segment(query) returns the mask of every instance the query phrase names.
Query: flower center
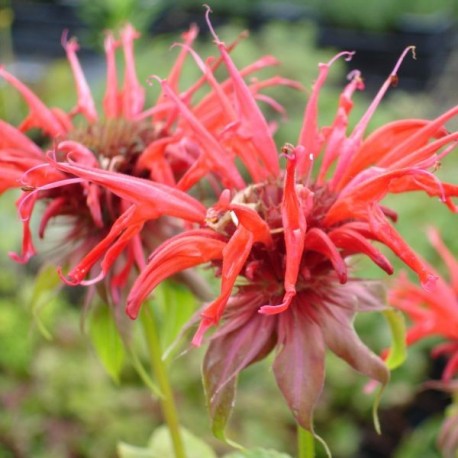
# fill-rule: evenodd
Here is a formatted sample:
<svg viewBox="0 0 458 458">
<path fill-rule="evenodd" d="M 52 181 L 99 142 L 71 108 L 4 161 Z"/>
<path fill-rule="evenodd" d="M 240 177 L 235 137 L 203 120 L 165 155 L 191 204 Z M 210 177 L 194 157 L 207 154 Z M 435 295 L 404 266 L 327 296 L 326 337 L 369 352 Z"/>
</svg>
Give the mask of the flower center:
<svg viewBox="0 0 458 458">
<path fill-rule="evenodd" d="M 131 121 L 124 119 L 108 119 L 101 122 L 92 124 L 82 127 L 76 129 L 69 134 L 69 140 L 77 141 L 93 152 L 103 168 L 130 175 L 134 174 L 134 168 L 138 157 L 150 143 L 163 135 L 161 127 L 150 122 L 142 121 Z"/>
<path fill-rule="evenodd" d="M 241 273 L 251 284 L 255 284 L 274 295 L 282 296 L 284 283 L 286 260 L 287 256 L 282 214 L 283 185 L 281 180 L 274 182 L 269 182 L 253 185 L 236 194 L 230 204 L 244 205 L 256 211 L 267 224 L 274 243 L 269 247 L 262 243 L 254 243 L 250 254 Z M 302 255 L 296 287 L 298 292 L 311 287 L 325 274 L 332 270 L 332 265 L 328 258 L 318 252 L 307 249 L 307 243 Z M 323 227 L 322 221 L 328 210 L 335 201 L 336 197 L 326 186 L 311 185 L 309 189 L 313 194 L 313 201 L 312 208 L 308 210 L 306 215 L 307 231 L 317 228 L 327 232 L 327 228 Z M 228 237 L 232 237 L 239 223 L 236 217 L 232 211 L 220 212 L 210 213 L 210 220 L 206 223 L 217 232 Z M 298 187 L 303 185 L 297 182 Z"/>
</svg>

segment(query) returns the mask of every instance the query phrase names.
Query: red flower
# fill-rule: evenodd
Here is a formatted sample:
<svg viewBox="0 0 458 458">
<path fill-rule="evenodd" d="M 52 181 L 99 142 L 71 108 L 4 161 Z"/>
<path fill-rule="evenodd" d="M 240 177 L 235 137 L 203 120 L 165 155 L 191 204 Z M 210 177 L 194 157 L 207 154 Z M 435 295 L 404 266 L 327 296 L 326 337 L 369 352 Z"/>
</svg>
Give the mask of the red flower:
<svg viewBox="0 0 458 458">
<path fill-rule="evenodd" d="M 437 345 L 433 351 L 433 356 L 446 355 L 450 357 L 443 373 L 444 382 L 450 382 L 453 376 L 458 373 L 458 262 L 443 243 L 437 231 L 431 228 L 429 235 L 431 243 L 443 259 L 449 271 L 450 283 L 436 273 L 438 278 L 433 293 L 428 293 L 410 281 L 405 274 L 399 277 L 390 292 L 389 296 L 390 304 L 406 313 L 412 322 L 407 334 L 407 343 L 410 345 L 421 339 L 431 336 L 440 336 L 446 339 L 446 342 Z"/>
<path fill-rule="evenodd" d="M 35 252 L 29 223 L 35 204 L 39 202 L 45 204 L 38 235 L 43 238 L 50 221 L 63 220 L 70 226 L 65 240 L 70 246 L 60 261 L 71 267 L 66 282 L 73 284 L 84 283 L 94 266 L 100 263 L 101 273 L 85 283 L 91 284 L 110 273 L 112 291 L 125 285 L 133 264 L 143 267 L 143 250 L 150 251 L 161 241 L 183 229 L 179 219 L 158 219 L 162 214 L 202 222 L 206 213 L 201 204 L 183 193 L 207 176 L 213 182 L 215 176 L 225 187 L 242 188 L 245 184 L 231 158 L 239 154 L 251 169 L 249 151 L 225 147 L 216 138 L 238 127 L 229 125 L 236 119 L 235 108 L 230 102 L 234 89 L 232 79 L 217 83 L 212 73 L 223 63 L 221 59 L 209 59 L 205 64 L 191 48 L 198 32 L 194 26 L 184 35 L 184 42 L 164 90 L 154 107 L 145 107 L 144 89 L 136 76 L 133 43 L 139 34 L 129 25 L 122 30 L 119 42 L 109 33 L 105 41 L 107 70 L 106 85 L 102 115 L 98 112 L 77 56 L 78 44 L 74 39 L 62 41 L 74 76 L 77 96 L 76 106 L 68 113 L 45 106 L 34 93 L 5 69 L 0 67 L 0 75 L 22 94 L 29 108 L 29 114 L 18 128 L 0 120 L 0 170 L 4 177 L 0 191 L 21 186 L 25 192 L 17 202 L 24 226 L 22 254 L 13 256 L 17 261 L 26 262 Z M 204 72 L 204 76 L 184 92 L 178 94 L 178 85 L 183 64 L 188 53 L 192 55 Z M 250 97 L 258 97 L 258 92 L 266 86 L 281 84 L 298 85 L 285 79 L 277 77 L 253 83 L 249 86 Z M 243 70 L 243 76 L 248 76 L 264 67 L 276 64 L 276 60 L 267 55 Z M 121 46 L 125 62 L 124 82 L 120 88 L 115 63 L 115 52 Z M 44 135 L 44 152 L 23 133 L 31 128 L 39 128 Z M 194 101 L 196 92 L 207 82 L 212 89 L 198 101 Z M 51 159 L 44 153 L 47 149 L 55 150 Z M 259 95 L 262 99 L 277 105 L 265 96 Z M 125 176 L 137 177 L 126 183 Z M 263 177 L 260 164 L 256 170 Z"/>
<path fill-rule="evenodd" d="M 163 243 L 152 255 L 146 268 L 142 271 L 128 297 L 127 312 L 134 319 L 144 299 L 166 277 L 189 267 L 211 262 L 221 280 L 221 294 L 203 309 L 201 323 L 193 341 L 198 346 L 206 330 L 222 320 L 222 324 L 211 338 L 204 364 L 204 379 L 212 417 L 220 434 L 232 408 L 237 376 L 244 368 L 268 354 L 275 347 L 279 348 L 274 363 L 274 371 L 278 384 L 298 422 L 307 429 L 312 429 L 313 412 L 324 383 L 324 355 L 327 347 L 358 371 L 384 384 L 388 382 L 389 375 L 384 363 L 361 342 L 351 326 L 356 312 L 383 308 L 385 301 L 377 284 L 352 278 L 346 259 L 355 254 L 364 254 L 388 274 L 394 272 L 390 262 L 371 242 L 376 241 L 388 247 L 417 274 L 425 288 L 432 287 L 437 276 L 416 254 L 395 230 L 390 220 L 396 221 L 396 214 L 379 203 L 387 194 L 422 190 L 454 208 L 451 197 L 457 195 L 458 187 L 443 183 L 434 176 L 433 171 L 439 160 L 452 150 L 458 138 L 458 132 L 448 133 L 443 125 L 458 112 L 458 106 L 433 121 L 409 119 L 392 122 L 364 138 L 369 120 L 386 91 L 396 78 L 397 70 L 408 49 L 404 53 L 364 115 L 351 132 L 347 134 L 348 115 L 352 107 L 352 93 L 363 86 L 359 73 L 354 71 L 341 96 L 334 124 L 320 129 L 317 124 L 318 96 L 333 61 L 320 65 L 320 72 L 307 106 L 297 146 L 287 145 L 282 149 L 287 162 L 284 170 L 278 166 L 278 154 L 268 127 L 249 90 L 231 60 L 227 48 L 214 34 L 221 56 L 232 79 L 239 111 L 239 120 L 232 131 L 241 134 L 235 141 L 250 151 L 253 167 L 249 169 L 253 183 L 241 190 L 225 189 L 217 203 L 208 209 L 205 227 L 175 236 Z M 167 83 L 162 82 L 166 93 L 186 118 L 186 111 Z M 312 170 L 321 151 L 321 164 L 312 179 Z M 200 135 L 201 131 L 190 122 L 188 127 Z M 232 144 L 228 137 L 224 144 Z"/>
</svg>

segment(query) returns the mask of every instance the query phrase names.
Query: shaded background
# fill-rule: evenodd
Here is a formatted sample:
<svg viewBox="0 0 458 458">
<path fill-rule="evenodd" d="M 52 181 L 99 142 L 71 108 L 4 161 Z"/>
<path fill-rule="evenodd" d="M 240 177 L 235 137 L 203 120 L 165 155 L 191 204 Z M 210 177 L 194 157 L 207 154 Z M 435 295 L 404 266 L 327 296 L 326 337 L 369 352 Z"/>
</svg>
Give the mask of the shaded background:
<svg viewBox="0 0 458 458">
<path fill-rule="evenodd" d="M 399 85 L 392 89 L 374 117 L 371 128 L 394 119 L 406 117 L 432 117 L 457 103 L 458 51 L 457 30 L 458 4 L 457 0 L 394 0 L 284 1 L 208 1 L 214 12 L 211 19 L 221 37 L 231 41 L 246 27 L 252 35 L 233 54 L 239 68 L 264 54 L 274 54 L 283 64 L 272 72 L 301 81 L 307 89 L 300 94 L 284 88 L 273 89 L 271 94 L 287 107 L 288 120 L 279 119 L 278 145 L 297 139 L 303 109 L 317 72 L 317 62 L 327 61 L 339 50 L 357 51 L 351 63 L 338 62 L 333 68 L 319 104 L 322 124 L 331 121 L 346 74 L 355 67 L 362 71 L 367 91 L 357 95 L 353 123 L 361 116 L 378 87 L 390 71 L 404 47 L 413 44 L 417 46 L 417 60 L 407 58 L 399 73 Z M 80 293 L 66 290 L 57 298 L 50 298 L 40 312 L 41 319 L 53 336 L 49 341 L 39 331 L 29 306 L 34 289 L 33 280 L 39 261 L 20 267 L 8 259 L 7 252 L 18 248 L 21 228 L 14 211 L 14 192 L 0 197 L 0 345 L 0 458 L 116 457 L 115 446 L 119 440 L 142 446 L 160 421 L 159 408 L 140 383 L 132 368 L 126 367 L 118 386 L 105 374 L 81 325 Z M 63 29 L 80 39 L 82 63 L 97 101 L 103 96 L 105 69 L 102 48 L 104 30 L 117 28 L 129 20 L 143 33 L 136 45 L 137 65 L 141 82 L 154 73 L 165 78 L 178 51 L 169 47 L 192 22 L 198 22 L 202 32 L 195 48 L 204 56 L 214 52 L 205 22 L 201 3 L 192 0 L 170 1 L 113 0 L 49 1 L 0 1 L 0 63 L 35 90 L 48 105 L 71 109 L 75 100 L 73 80 L 60 43 Z M 362 393 L 365 381 L 333 358 L 329 357 L 327 386 L 317 413 L 316 427 L 338 458 L 439 457 L 434 442 L 448 399 L 444 394 L 421 389 L 421 381 L 440 377 L 442 362 L 429 359 L 429 347 L 435 342 L 427 342 L 413 348 L 405 365 L 393 373 L 393 379 L 382 400 L 381 416 L 383 437 L 375 435 L 370 412 L 372 398 Z M 275 385 L 267 362 L 249 368 L 241 378 L 236 411 L 230 428 L 232 437 L 248 446 L 271 447 L 294 455 L 295 427 Z M 400 214 L 399 231 L 429 262 L 437 263 L 437 257 L 425 241 L 425 227 L 433 223 L 442 230 L 446 243 L 457 252 L 453 218 L 445 208 L 423 196 L 411 195 L 389 200 Z M 201 351 L 196 349 L 174 362 L 172 370 L 183 424 L 223 452 L 228 448 L 211 438 L 199 377 Z M 388 345 L 388 329 L 380 317 L 364 316 L 357 321 L 358 332 L 377 351 Z M 0 117 L 16 124 L 24 117 L 25 105 L 13 90 L 0 81 Z M 439 173 L 456 183 L 458 159 L 450 158 Z M 381 273 L 359 260 L 356 265 L 364 275 L 381 277 Z M 190 60 L 184 75 L 183 87 L 198 74 Z M 152 102 L 158 87 L 148 88 L 148 96 Z"/>
</svg>

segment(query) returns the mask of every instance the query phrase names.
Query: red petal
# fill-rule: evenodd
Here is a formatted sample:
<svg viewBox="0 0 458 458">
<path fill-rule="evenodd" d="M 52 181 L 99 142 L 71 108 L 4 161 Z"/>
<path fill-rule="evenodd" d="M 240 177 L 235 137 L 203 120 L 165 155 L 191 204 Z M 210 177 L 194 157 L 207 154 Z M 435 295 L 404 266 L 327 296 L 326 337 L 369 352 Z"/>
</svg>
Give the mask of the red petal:
<svg viewBox="0 0 458 458">
<path fill-rule="evenodd" d="M 229 241 L 224 248 L 223 253 L 221 292 L 217 299 L 207 306 L 202 313 L 202 324 L 195 336 L 192 343 L 197 346 L 201 344 L 202 337 L 205 330 L 219 321 L 229 298 L 236 280 L 249 256 L 254 240 L 253 234 L 241 225 L 239 225 Z"/>
<path fill-rule="evenodd" d="M 59 162 L 53 164 L 58 170 L 75 175 L 89 181 L 106 188 L 120 197 L 141 207 L 141 211 L 145 219 L 154 219 L 161 215 L 175 216 L 187 220 L 199 222 L 204 220 L 206 213 L 206 209 L 200 202 L 180 190 L 162 184 L 139 178 L 105 170 L 92 168 L 87 168 L 74 164 Z"/>
<path fill-rule="evenodd" d="M 240 120 L 240 127 L 246 132 L 254 146 L 259 156 L 263 161 L 271 176 L 276 177 L 279 173 L 277 148 L 273 139 L 266 121 L 255 100 L 252 94 L 232 60 L 225 45 L 219 39 L 213 29 L 209 20 L 209 13 L 207 10 L 207 22 L 223 59 L 232 82 L 235 95 L 237 101 Z"/>
<path fill-rule="evenodd" d="M 403 240 L 399 234 L 389 223 L 386 219 L 382 211 L 376 206 L 372 206 L 369 212 L 369 220 L 372 230 L 377 236 L 379 240 L 387 246 L 406 264 L 418 275 L 423 286 L 427 291 L 431 291 L 434 287 L 437 277 L 425 263 L 418 256 L 410 246 Z"/>
<path fill-rule="evenodd" d="M 343 227 L 330 231 L 329 236 L 330 240 L 338 247 L 343 249 L 349 252 L 349 254 L 355 254 L 364 253 L 377 265 L 390 275 L 393 273 L 393 268 L 391 264 L 385 256 L 368 242 L 365 237 L 353 230 Z"/>
<path fill-rule="evenodd" d="M 347 270 L 346 265 L 335 245 L 327 234 L 319 228 L 312 228 L 307 232 L 305 240 L 305 249 L 307 250 L 316 251 L 322 254 L 330 260 L 338 276 L 340 283 L 344 284 L 347 280 Z"/>
<path fill-rule="evenodd" d="M 283 314 L 278 315 L 278 338 L 280 350 L 274 361 L 273 368 L 277 383 L 291 410 L 297 422 L 305 429 L 313 432 L 313 413 L 323 388 L 325 373 L 325 347 L 322 333 L 318 324 L 303 312 L 299 304 L 296 303 Z M 304 304 L 305 308 L 309 309 L 312 304 Z"/>
<path fill-rule="evenodd" d="M 47 133 L 54 137 L 65 134 L 66 133 L 58 119 L 56 117 L 31 90 L 16 78 L 0 66 L 0 75 L 19 91 L 24 98 L 30 110 L 30 114 L 23 123 L 21 131 L 29 128 L 36 127 L 43 129 Z"/>
<path fill-rule="evenodd" d="M 1 120 L 0 121 L 0 148 L 13 148 L 22 151 L 24 156 L 27 156 L 39 158 L 43 158 L 43 153 L 39 147 L 36 144 L 20 131 L 11 125 Z"/>
<path fill-rule="evenodd" d="M 358 306 L 354 305 L 354 311 L 348 310 L 333 304 L 330 305 L 322 304 L 316 310 L 326 346 L 340 358 L 346 361 L 355 370 L 379 382 L 383 385 L 387 384 L 389 380 L 389 371 L 381 359 L 377 356 L 361 341 L 353 328 L 352 323 L 353 317 Z"/>
<path fill-rule="evenodd" d="M 138 82 L 135 67 L 134 52 L 133 41 L 139 37 L 139 33 L 129 24 L 124 27 L 121 33 L 121 39 L 123 48 L 125 64 L 124 81 L 124 85 L 122 91 L 123 113 L 124 117 L 128 119 L 132 119 L 142 111 L 144 105 L 145 93 L 144 89 Z"/>
<path fill-rule="evenodd" d="M 274 330 L 275 320 L 269 317 L 262 317 L 253 312 L 246 317 L 245 322 L 237 329 L 230 333 L 212 340 L 206 353 L 203 364 L 203 378 L 206 398 L 212 420 L 214 433 L 219 437 L 223 436 L 225 427 L 234 406 L 235 388 L 238 374 L 249 365 L 262 358 L 271 351 L 274 343 Z"/>
<path fill-rule="evenodd" d="M 298 172 L 299 176 L 303 176 L 307 174 L 311 165 L 310 156 L 313 158 L 317 157 L 325 140 L 318 130 L 318 101 L 320 90 L 327 78 L 330 67 L 335 60 L 342 56 L 351 57 L 352 53 L 344 52 L 337 55 L 326 64 L 319 64 L 319 75 L 313 87 L 312 93 L 306 106 L 303 123 L 297 144 L 303 146 L 304 150 L 304 154 L 299 158 L 298 167 Z"/>
<path fill-rule="evenodd" d="M 68 41 L 64 41 L 63 45 L 65 49 L 74 77 L 77 90 L 78 98 L 77 106 L 72 111 L 72 113 L 82 113 L 90 123 L 96 122 L 98 118 L 97 112 L 95 106 L 90 89 L 88 85 L 78 59 L 76 53 L 79 48 L 77 41 L 74 38 Z"/>
<path fill-rule="evenodd" d="M 189 231 L 169 239 L 160 246 L 153 254 L 147 266 L 142 271 L 136 280 L 128 296 L 126 312 L 133 320 L 137 317 L 141 304 L 156 286 L 162 281 L 172 275 L 188 268 L 208 262 L 214 259 L 220 259 L 226 243 L 216 238 L 213 232 L 201 230 L 195 231 Z"/>
<path fill-rule="evenodd" d="M 118 92 L 117 73 L 116 69 L 115 50 L 118 45 L 111 33 L 108 33 L 106 37 L 104 45 L 106 58 L 107 74 L 106 89 L 103 101 L 104 113 L 107 118 L 114 118 L 119 116 L 121 112 L 120 99 L 120 95 Z"/>
</svg>

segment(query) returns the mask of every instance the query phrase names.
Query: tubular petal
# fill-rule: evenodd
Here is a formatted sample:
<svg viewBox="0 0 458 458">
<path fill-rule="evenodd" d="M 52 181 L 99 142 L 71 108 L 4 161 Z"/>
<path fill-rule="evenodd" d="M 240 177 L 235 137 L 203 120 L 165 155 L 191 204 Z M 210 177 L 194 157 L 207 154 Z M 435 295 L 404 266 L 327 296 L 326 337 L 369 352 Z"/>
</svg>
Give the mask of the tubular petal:
<svg viewBox="0 0 458 458">
<path fill-rule="evenodd" d="M 198 201 L 180 190 L 147 180 L 101 169 L 93 169 L 84 167 L 74 164 L 70 164 L 59 162 L 53 164 L 58 170 L 75 175 L 84 180 L 87 180 L 109 189 L 113 193 L 126 200 L 142 207 L 142 211 L 145 216 L 150 212 L 152 220 L 162 214 L 179 217 L 187 220 L 199 222 L 205 218 L 206 211 L 204 206 Z"/>
<path fill-rule="evenodd" d="M 161 281 L 170 276 L 185 269 L 199 265 L 210 261 L 214 259 L 220 259 L 225 245 L 223 241 L 206 236 L 201 232 L 196 231 L 188 234 L 181 234 L 168 240 L 152 255 L 151 259 L 147 265 L 142 271 L 136 280 L 127 299 L 127 305 L 126 312 L 133 320 L 137 317 L 141 304 L 146 298 Z"/>
<path fill-rule="evenodd" d="M 135 65 L 133 41 L 139 37 L 139 33 L 129 24 L 121 31 L 121 39 L 123 48 L 125 64 L 124 83 L 122 91 L 123 115 L 128 119 L 132 119 L 142 111 L 144 105 L 145 93 L 144 89 L 138 82 L 135 67 Z"/>
<path fill-rule="evenodd" d="M 21 93 L 29 107 L 30 112 L 28 116 L 21 126 L 20 130 L 26 130 L 35 127 L 41 128 L 47 133 L 54 137 L 65 134 L 66 132 L 57 118 L 29 88 L 8 72 L 0 65 L 0 75 Z"/>
<path fill-rule="evenodd" d="M 344 261 L 332 240 L 325 232 L 318 228 L 311 228 L 307 233 L 305 239 L 305 249 L 307 250 L 316 251 L 322 254 L 331 261 L 341 284 L 346 283 L 347 279 L 347 268 Z"/>
<path fill-rule="evenodd" d="M 7 148 L 12 148 L 16 149 L 33 157 L 42 158 L 43 154 L 39 147 L 31 140 L 25 135 L 20 131 L 8 123 L 0 119 L 0 149 Z"/>
<path fill-rule="evenodd" d="M 63 43 L 73 74 L 76 86 L 78 97 L 77 106 L 71 111 L 74 113 L 80 112 L 87 118 L 88 122 L 93 123 L 97 121 L 98 117 L 97 113 L 90 89 L 88 85 L 78 59 L 76 53 L 79 48 L 77 41 L 74 38 L 67 41 L 65 35 L 63 38 Z"/>
<path fill-rule="evenodd" d="M 407 243 L 403 240 L 399 234 L 389 223 L 379 208 L 374 205 L 369 210 L 369 222 L 373 232 L 377 235 L 378 239 L 388 247 L 406 264 L 419 276 L 422 286 L 428 291 L 433 291 L 437 277 L 419 257 Z"/>
</svg>

